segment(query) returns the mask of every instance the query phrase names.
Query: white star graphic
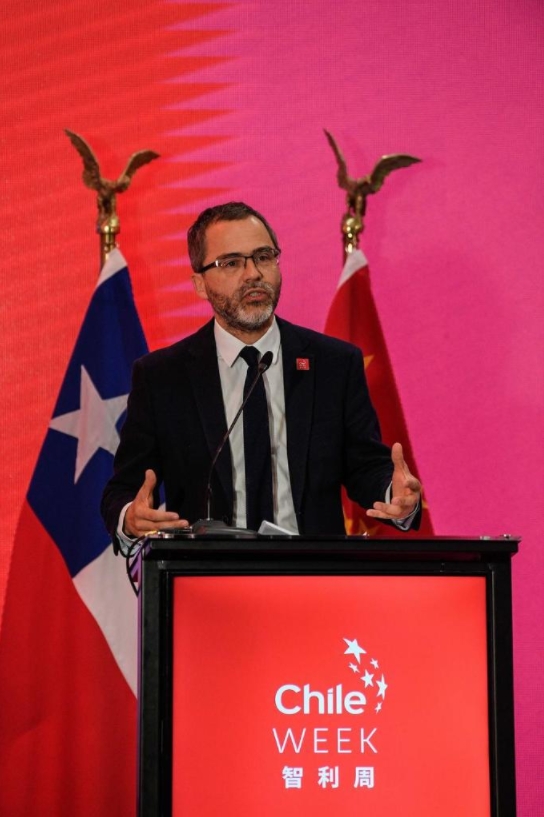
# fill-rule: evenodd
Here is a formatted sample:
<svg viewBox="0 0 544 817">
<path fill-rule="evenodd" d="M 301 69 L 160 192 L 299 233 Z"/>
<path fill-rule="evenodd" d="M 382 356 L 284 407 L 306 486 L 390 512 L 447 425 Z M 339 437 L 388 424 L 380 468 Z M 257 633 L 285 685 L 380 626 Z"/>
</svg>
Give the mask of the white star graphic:
<svg viewBox="0 0 544 817">
<path fill-rule="evenodd" d="M 377 683 L 379 690 L 378 694 L 377 692 L 377 697 L 381 696 L 384 700 L 385 696 L 385 692 L 388 686 L 385 682 L 385 680 L 383 674 L 381 680 L 378 680 Z"/>
<path fill-rule="evenodd" d="M 361 680 L 365 683 L 365 688 L 373 685 L 373 678 L 374 676 L 367 671 L 369 670 L 365 670 L 365 675 L 361 676 Z"/>
<path fill-rule="evenodd" d="M 376 670 L 379 666 L 378 661 L 375 659 L 371 659 L 370 663 Z"/>
<path fill-rule="evenodd" d="M 378 713 L 380 711 L 382 707 L 382 703 L 380 702 L 376 705 L 375 710 L 375 712 Z"/>
<path fill-rule="evenodd" d="M 114 455 L 119 442 L 119 435 L 116 428 L 116 423 L 126 407 L 128 394 L 108 399 L 102 399 L 85 368 L 81 366 L 80 393 L 80 406 L 78 410 L 54 417 L 49 424 L 52 429 L 74 437 L 78 439 L 74 479 L 75 484 L 86 466 L 98 449 L 101 448 Z"/>
<path fill-rule="evenodd" d="M 344 638 L 344 640 L 348 645 L 348 649 L 346 649 L 344 654 L 354 655 L 359 665 L 360 659 L 361 654 L 365 654 L 366 652 L 363 648 L 359 646 L 356 639 L 351 640 Z"/>
<path fill-rule="evenodd" d="M 359 672 L 359 668 L 356 664 L 351 663 L 350 662 L 349 667 L 353 672 Z"/>
</svg>

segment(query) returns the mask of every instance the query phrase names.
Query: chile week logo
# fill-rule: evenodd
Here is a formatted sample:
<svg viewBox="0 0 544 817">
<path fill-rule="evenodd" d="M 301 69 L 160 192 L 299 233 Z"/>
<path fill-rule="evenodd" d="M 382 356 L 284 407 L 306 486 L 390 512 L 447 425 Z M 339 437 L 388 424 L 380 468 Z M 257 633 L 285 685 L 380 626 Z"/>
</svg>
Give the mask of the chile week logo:
<svg viewBox="0 0 544 817">
<path fill-rule="evenodd" d="M 378 753 L 378 728 L 374 722 L 384 708 L 389 687 L 383 670 L 377 657 L 359 644 L 358 638 L 344 638 L 342 648 L 338 651 L 343 663 L 342 674 L 346 679 L 323 687 L 306 682 L 290 680 L 277 688 L 274 699 L 276 712 L 281 719 L 272 729 L 272 736 L 279 755 L 286 761 L 280 770 L 284 788 L 299 789 L 310 784 L 333 789 L 347 784 L 356 788 L 375 788 L 375 770 L 372 760 Z M 349 755 L 358 757 L 356 761 L 346 765 Z M 370 712 L 373 716 L 371 729 L 368 724 Z M 297 722 L 297 726 L 290 725 L 289 720 Z"/>
</svg>

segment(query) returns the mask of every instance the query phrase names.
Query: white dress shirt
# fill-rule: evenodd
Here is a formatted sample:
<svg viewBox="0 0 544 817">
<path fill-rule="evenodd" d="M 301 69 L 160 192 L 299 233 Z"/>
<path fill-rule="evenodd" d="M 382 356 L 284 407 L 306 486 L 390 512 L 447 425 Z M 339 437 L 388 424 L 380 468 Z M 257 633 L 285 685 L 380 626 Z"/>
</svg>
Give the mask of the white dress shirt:
<svg viewBox="0 0 544 817">
<path fill-rule="evenodd" d="M 287 455 L 287 437 L 281 337 L 275 318 L 270 328 L 254 345 L 262 356 L 265 352 L 272 351 L 273 359 L 271 365 L 263 375 L 269 415 L 273 484 L 274 520 L 268 520 L 293 533 L 299 533 L 292 496 Z M 215 322 L 214 329 L 225 412 L 228 428 L 242 403 L 244 387 L 247 371 L 247 364 L 238 354 L 247 345 L 229 333 Z M 234 502 L 233 513 L 233 525 L 240 527 L 246 527 L 245 482 L 245 465 L 243 443 L 243 424 L 240 418 L 234 427 L 229 438 L 232 458 Z"/>
</svg>

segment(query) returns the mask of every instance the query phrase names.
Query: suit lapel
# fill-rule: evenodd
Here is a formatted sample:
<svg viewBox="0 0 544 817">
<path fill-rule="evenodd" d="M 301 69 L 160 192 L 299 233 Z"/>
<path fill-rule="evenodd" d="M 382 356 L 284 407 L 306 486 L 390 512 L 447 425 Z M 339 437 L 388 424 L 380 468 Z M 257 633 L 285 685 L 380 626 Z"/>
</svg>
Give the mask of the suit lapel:
<svg viewBox="0 0 544 817">
<path fill-rule="evenodd" d="M 227 429 L 222 392 L 212 320 L 192 337 L 187 362 L 189 373 L 189 382 L 192 386 L 199 415 L 207 442 L 210 467 L 219 445 Z M 232 469 L 230 448 L 227 443 L 221 454 L 214 469 L 221 483 L 231 510 L 233 499 Z"/>
<path fill-rule="evenodd" d="M 313 413 L 315 382 L 315 363 L 314 356 L 308 353 L 308 339 L 298 332 L 294 326 L 277 318 L 282 338 L 282 354 L 284 378 L 287 437 L 287 447 L 291 487 L 295 511 L 300 513 L 305 482 L 306 467 Z"/>
<path fill-rule="evenodd" d="M 292 325 L 278 318 L 278 324 L 281 331 L 287 432 L 287 448 L 291 487 L 295 511 L 300 514 L 305 483 L 306 466 L 313 414 L 315 383 L 315 356 L 309 353 L 309 340 Z M 187 363 L 189 378 L 207 443 L 210 465 L 220 442 L 227 429 L 212 321 L 193 336 L 188 348 Z M 233 501 L 232 464 L 228 443 L 214 467 L 231 509 Z M 307 361 L 307 368 L 301 368 L 301 361 Z"/>
</svg>

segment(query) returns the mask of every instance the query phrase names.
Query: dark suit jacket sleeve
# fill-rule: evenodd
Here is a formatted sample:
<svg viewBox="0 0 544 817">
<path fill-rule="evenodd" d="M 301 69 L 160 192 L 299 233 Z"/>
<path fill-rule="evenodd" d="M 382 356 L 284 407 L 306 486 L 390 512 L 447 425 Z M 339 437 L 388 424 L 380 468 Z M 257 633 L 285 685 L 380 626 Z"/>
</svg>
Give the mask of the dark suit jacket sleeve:
<svg viewBox="0 0 544 817">
<path fill-rule="evenodd" d="M 365 508 L 370 508 L 375 501 L 383 501 L 387 488 L 391 481 L 393 469 L 389 448 L 381 442 L 379 422 L 371 401 L 364 373 L 364 362 L 360 349 L 354 349 L 350 361 L 350 367 L 346 385 L 346 394 L 344 404 L 344 417 L 345 439 L 343 449 L 343 482 L 350 498 Z"/>
<path fill-rule="evenodd" d="M 385 493 L 391 482 L 393 471 L 390 448 L 382 444 L 378 418 L 372 405 L 364 373 L 364 363 L 361 352 L 357 349 L 355 354 L 353 375 L 349 380 L 346 421 L 346 437 L 345 458 L 346 466 L 344 483 L 350 498 L 366 509 L 371 508 L 374 501 L 384 501 Z M 420 522 L 421 507 L 411 523 L 411 528 L 418 530 Z M 392 521 L 381 520 L 383 524 L 395 526 Z"/>
<path fill-rule="evenodd" d="M 179 514 L 180 518 L 192 522 L 206 514 L 206 489 L 212 456 L 226 430 L 226 424 L 213 331 L 212 321 L 192 336 L 173 345 L 146 355 L 134 364 L 132 387 L 128 402 L 126 419 L 120 434 L 120 443 L 114 461 L 114 474 L 105 489 L 102 504 L 102 513 L 115 546 L 118 521 L 123 506 L 132 501 L 144 481 L 146 468 L 156 473 L 158 483 L 163 489 L 166 508 Z M 232 479 L 229 449 L 226 445 L 212 475 L 213 511 L 217 518 L 230 521 L 232 514 Z M 160 498 L 156 494 L 153 507 L 158 507 Z"/>
<path fill-rule="evenodd" d="M 161 465 L 156 445 L 156 436 L 153 429 L 150 393 L 146 379 L 146 371 L 143 363 L 141 359 L 133 365 L 132 386 L 127 405 L 127 413 L 121 434 L 121 440 L 114 461 L 114 474 L 104 490 L 101 507 L 102 514 L 107 528 L 110 533 L 114 547 L 117 551 L 117 540 L 116 531 L 121 511 L 126 504 L 132 501 L 144 481 L 146 469 L 151 468 L 157 474 L 159 485 L 162 478 Z M 158 494 L 155 498 L 155 508 L 158 503 Z"/>
</svg>

